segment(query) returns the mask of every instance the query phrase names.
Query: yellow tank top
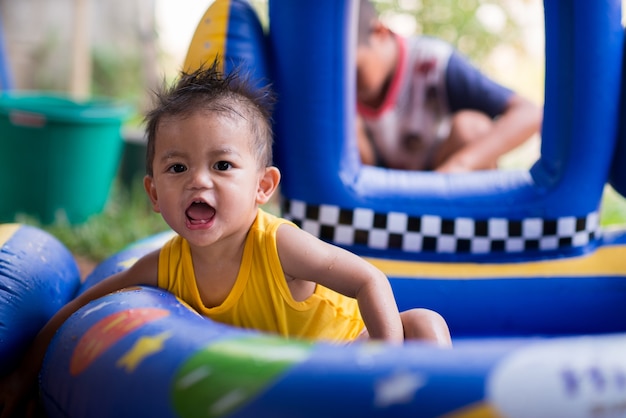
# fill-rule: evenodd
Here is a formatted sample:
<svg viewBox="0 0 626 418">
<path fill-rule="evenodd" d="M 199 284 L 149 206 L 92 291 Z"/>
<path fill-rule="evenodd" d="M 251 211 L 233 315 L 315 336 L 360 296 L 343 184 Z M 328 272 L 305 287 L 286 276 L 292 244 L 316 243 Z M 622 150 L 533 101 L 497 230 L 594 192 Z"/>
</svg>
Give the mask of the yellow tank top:
<svg viewBox="0 0 626 418">
<path fill-rule="evenodd" d="M 203 304 L 198 289 L 188 242 L 179 236 L 175 236 L 163 246 L 159 256 L 158 285 L 179 297 L 204 316 L 219 322 L 239 327 L 275 333 L 287 337 L 293 337 L 340 342 L 355 339 L 364 327 L 356 300 L 345 296 L 318 284 L 313 295 L 303 302 L 295 301 L 291 296 L 278 255 L 276 240 L 276 232 L 279 226 L 285 224 L 295 227 L 291 222 L 274 216 L 259 209 L 256 219 L 247 236 L 239 272 L 235 283 L 229 294 L 221 305 L 209 308 Z"/>
</svg>

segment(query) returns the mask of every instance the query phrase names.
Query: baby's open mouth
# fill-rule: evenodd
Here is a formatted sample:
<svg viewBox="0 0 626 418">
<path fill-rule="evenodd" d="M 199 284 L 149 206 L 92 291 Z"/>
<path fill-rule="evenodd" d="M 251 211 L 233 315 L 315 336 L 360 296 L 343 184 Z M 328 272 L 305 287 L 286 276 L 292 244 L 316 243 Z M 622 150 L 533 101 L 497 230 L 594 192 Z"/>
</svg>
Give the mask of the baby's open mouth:
<svg viewBox="0 0 626 418">
<path fill-rule="evenodd" d="M 190 223 L 195 225 L 208 223 L 215 215 L 215 209 L 206 203 L 199 201 L 197 202 L 193 202 L 186 211 L 186 215 L 190 222 Z"/>
</svg>

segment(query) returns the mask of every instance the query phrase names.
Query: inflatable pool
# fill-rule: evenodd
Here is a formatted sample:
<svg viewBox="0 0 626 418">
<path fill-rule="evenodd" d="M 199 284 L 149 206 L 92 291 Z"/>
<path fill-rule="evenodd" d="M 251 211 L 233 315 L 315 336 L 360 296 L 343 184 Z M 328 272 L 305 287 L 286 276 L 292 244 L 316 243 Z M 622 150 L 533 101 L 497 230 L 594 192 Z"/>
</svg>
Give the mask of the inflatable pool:
<svg viewBox="0 0 626 418">
<path fill-rule="evenodd" d="M 199 316 L 169 294 L 153 288 L 129 289 L 92 302 L 69 318 L 50 345 L 41 374 L 42 394 L 50 417 L 108 417 L 112 416 L 191 417 L 445 416 L 450 417 L 603 417 L 626 416 L 626 237 L 623 230 L 604 230 L 599 223 L 599 202 L 607 181 L 622 195 L 626 190 L 624 111 L 622 86 L 623 32 L 620 0 L 545 1 L 546 37 L 545 113 L 540 158 L 530 170 L 480 172 L 462 176 L 390 170 L 360 165 L 352 137 L 354 125 L 354 21 L 358 0 L 269 0 L 269 33 L 264 33 L 252 9 L 242 0 L 215 0 L 199 24 L 185 66 L 197 66 L 221 53 L 225 72 L 243 64 L 262 83 L 272 81 L 279 97 L 276 119 L 276 155 L 284 178 L 281 189 L 283 212 L 305 230 L 367 258 L 388 274 L 401 309 L 418 306 L 436 309 L 449 321 L 455 347 L 449 351 L 414 342 L 398 348 L 375 342 L 344 346 L 299 342 L 216 324 Z M 160 243 L 161 235 L 123 251 L 98 268 L 83 287 L 131 264 L 138 257 Z"/>
</svg>

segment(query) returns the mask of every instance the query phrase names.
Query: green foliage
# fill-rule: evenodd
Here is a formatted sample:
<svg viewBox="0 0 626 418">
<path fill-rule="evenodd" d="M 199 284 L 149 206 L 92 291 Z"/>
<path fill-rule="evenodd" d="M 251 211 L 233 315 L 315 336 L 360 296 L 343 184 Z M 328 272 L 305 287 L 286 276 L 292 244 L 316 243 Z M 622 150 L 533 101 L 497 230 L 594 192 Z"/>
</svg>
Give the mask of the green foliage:
<svg viewBox="0 0 626 418">
<path fill-rule="evenodd" d="M 139 55 L 120 55 L 118 51 L 104 48 L 94 48 L 92 55 L 92 94 L 96 96 L 104 96 L 127 100 L 136 99 L 143 93 L 143 84 L 141 80 L 141 64 Z"/>
<path fill-rule="evenodd" d="M 92 75 L 91 94 L 96 97 L 105 97 L 123 101 L 137 110 L 141 108 L 146 95 L 145 84 L 142 79 L 142 66 L 140 54 L 125 54 L 121 55 L 118 51 L 102 47 L 92 50 Z M 125 122 L 126 126 L 140 127 L 144 116 L 136 112 Z"/>
<path fill-rule="evenodd" d="M 621 196 L 611 187 L 607 185 L 604 191 L 602 203 L 600 219 L 601 219 L 601 225 L 605 226 L 614 225 L 626 225 L 626 200 Z"/>
<path fill-rule="evenodd" d="M 498 44 L 505 43 L 515 46 L 520 46 L 521 32 L 519 26 L 513 18 L 512 13 L 500 2 L 481 0 L 373 0 L 373 3 L 379 12 L 382 20 L 388 23 L 395 20 L 399 17 L 405 22 L 411 18 L 417 34 L 435 36 L 449 42 L 474 61 L 481 62 Z M 490 25 L 485 22 L 496 22 Z"/>
<path fill-rule="evenodd" d="M 72 225 L 61 217 L 52 225 L 38 225 L 38 221 L 25 217 L 17 218 L 18 222 L 39 226 L 59 239 L 72 253 L 97 262 L 101 261 L 118 252 L 130 244 L 147 237 L 168 229 L 167 225 L 159 214 L 154 213 L 150 207 L 148 198 L 140 181 L 135 181 L 129 189 L 122 185 L 118 181 L 114 185 L 107 205 L 104 211 L 91 217 L 84 224 Z"/>
</svg>

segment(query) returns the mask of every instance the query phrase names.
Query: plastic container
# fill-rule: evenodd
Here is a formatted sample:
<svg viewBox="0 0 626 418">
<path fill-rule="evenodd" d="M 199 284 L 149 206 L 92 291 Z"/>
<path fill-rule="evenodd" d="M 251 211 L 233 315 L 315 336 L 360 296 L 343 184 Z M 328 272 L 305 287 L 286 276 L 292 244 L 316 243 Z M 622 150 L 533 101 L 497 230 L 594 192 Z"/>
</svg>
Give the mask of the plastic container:
<svg viewBox="0 0 626 418">
<path fill-rule="evenodd" d="M 123 133 L 124 144 L 118 176 L 121 182 L 121 185 L 131 191 L 135 188 L 137 183 L 143 184 L 143 178 L 146 173 L 146 163 L 147 137 L 144 130 L 129 130 Z"/>
<path fill-rule="evenodd" d="M 20 212 L 36 217 L 44 224 L 51 223 L 59 216 L 65 216 L 69 222 L 74 224 L 83 222 L 91 215 L 101 212 L 105 205 L 118 168 L 123 142 L 121 135 L 121 124 L 131 111 L 128 106 L 107 100 L 75 101 L 60 95 L 29 93 L 8 93 L 0 95 L 0 222 L 12 222 Z"/>
</svg>

